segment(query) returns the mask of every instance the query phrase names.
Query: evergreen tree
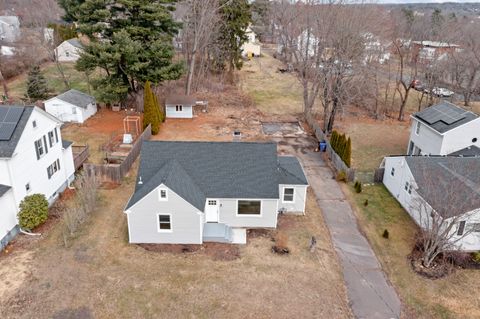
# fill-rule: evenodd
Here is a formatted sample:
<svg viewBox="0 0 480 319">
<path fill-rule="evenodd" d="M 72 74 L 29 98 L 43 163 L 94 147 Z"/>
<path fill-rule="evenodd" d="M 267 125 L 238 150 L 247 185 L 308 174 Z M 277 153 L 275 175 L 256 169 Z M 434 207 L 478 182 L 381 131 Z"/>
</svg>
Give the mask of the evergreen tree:
<svg viewBox="0 0 480 319">
<path fill-rule="evenodd" d="M 346 148 L 346 136 L 343 132 L 343 134 L 341 134 L 339 140 L 339 144 L 337 153 L 340 157 L 340 158 L 344 159 L 344 155 Z"/>
<path fill-rule="evenodd" d="M 144 107 L 143 130 L 151 123 L 152 134 L 155 135 L 159 133 L 160 122 L 158 108 L 155 102 L 155 98 L 153 93 L 151 89 L 151 85 L 149 81 L 145 82 L 144 95 Z"/>
<path fill-rule="evenodd" d="M 338 137 L 338 133 L 335 129 L 332 133 L 330 141 L 331 146 L 333 150 L 336 150 Z"/>
<path fill-rule="evenodd" d="M 226 0 L 221 0 L 222 7 L 221 7 L 220 13 L 223 24 L 220 28 L 218 41 L 220 49 L 216 54 L 216 63 L 220 69 L 227 66 L 232 80 L 233 80 L 233 70 L 241 68 L 243 64 L 241 56 L 241 47 L 248 39 L 246 32 L 246 30 L 251 21 L 251 12 L 248 0 L 238 0 L 234 1 Z"/>
<path fill-rule="evenodd" d="M 139 84 L 148 81 L 157 84 L 163 81 L 178 79 L 182 73 L 182 63 L 173 63 L 174 52 L 172 41 L 173 36 L 177 33 L 179 26 L 172 18 L 175 0 L 59 0 L 59 3 L 66 12 L 66 16 L 77 23 L 78 31 L 89 38 L 89 43 L 84 45 L 84 51 L 76 64 L 76 68 L 80 71 L 93 71 L 98 68 L 103 69 L 103 77 L 93 80 L 92 84 L 97 90 L 100 99 L 105 102 L 116 102 L 124 100 L 128 95 L 138 92 Z"/>
<path fill-rule="evenodd" d="M 27 85 L 27 89 L 26 96 L 29 100 L 33 101 L 46 99 L 49 95 L 49 91 L 46 79 L 41 72 L 39 65 L 34 65 L 30 70 L 28 74 Z"/>
<path fill-rule="evenodd" d="M 351 167 L 351 158 L 352 150 L 351 139 L 349 136 L 346 143 L 346 148 L 345 152 L 344 159 L 345 164 L 349 167 Z"/>
</svg>

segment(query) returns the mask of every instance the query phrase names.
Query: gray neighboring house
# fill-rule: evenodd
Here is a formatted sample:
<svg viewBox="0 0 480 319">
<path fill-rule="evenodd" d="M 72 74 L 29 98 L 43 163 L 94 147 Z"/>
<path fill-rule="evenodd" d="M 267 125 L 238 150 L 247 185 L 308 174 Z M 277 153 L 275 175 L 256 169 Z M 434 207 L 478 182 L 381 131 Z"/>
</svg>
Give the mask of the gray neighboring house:
<svg viewBox="0 0 480 319">
<path fill-rule="evenodd" d="M 277 156 L 277 143 L 227 142 L 179 142 L 145 141 L 142 146 L 140 164 L 137 177 L 135 190 L 124 210 L 127 218 L 130 243 L 202 244 L 204 242 L 246 243 L 246 230 L 252 228 L 276 228 L 278 212 L 305 213 L 305 206 L 308 183 L 300 163 L 295 157 Z"/>
<path fill-rule="evenodd" d="M 0 16 L 0 40 L 6 42 L 10 43 L 15 42 L 20 35 L 20 22 L 18 17 L 16 16 Z"/>
</svg>

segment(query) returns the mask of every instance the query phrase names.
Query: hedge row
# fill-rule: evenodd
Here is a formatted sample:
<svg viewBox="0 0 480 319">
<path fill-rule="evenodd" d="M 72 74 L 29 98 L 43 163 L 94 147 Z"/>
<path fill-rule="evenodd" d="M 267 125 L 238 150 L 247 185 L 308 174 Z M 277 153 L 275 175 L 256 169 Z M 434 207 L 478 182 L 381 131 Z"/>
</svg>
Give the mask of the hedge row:
<svg viewBox="0 0 480 319">
<path fill-rule="evenodd" d="M 351 167 L 351 152 L 352 154 L 351 145 L 351 141 L 350 137 L 347 138 L 345 134 L 340 134 L 335 129 L 332 133 L 330 140 L 330 144 L 334 151 L 338 154 L 345 164 L 349 167 Z"/>
</svg>

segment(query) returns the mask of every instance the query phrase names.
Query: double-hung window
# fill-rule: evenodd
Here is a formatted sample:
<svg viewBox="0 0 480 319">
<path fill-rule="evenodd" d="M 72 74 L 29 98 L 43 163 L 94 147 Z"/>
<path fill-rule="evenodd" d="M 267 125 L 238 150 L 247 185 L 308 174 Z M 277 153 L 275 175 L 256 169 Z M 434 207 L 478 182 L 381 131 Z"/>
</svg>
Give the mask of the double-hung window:
<svg viewBox="0 0 480 319">
<path fill-rule="evenodd" d="M 52 179 L 51 178 L 54 174 L 60 170 L 60 163 L 58 158 L 56 161 L 51 164 L 51 165 L 47 167 L 47 171 L 48 179 Z"/>
<path fill-rule="evenodd" d="M 182 112 L 183 110 L 183 106 L 181 105 L 176 105 L 176 112 Z"/>
<path fill-rule="evenodd" d="M 294 188 L 284 188 L 283 198 L 283 202 L 293 202 L 294 200 Z"/>
<path fill-rule="evenodd" d="M 57 143 L 58 141 L 58 135 L 56 129 L 52 130 L 53 131 L 48 132 L 48 139 L 50 147 L 51 147 Z"/>
<path fill-rule="evenodd" d="M 171 217 L 171 215 L 169 214 L 158 214 L 158 231 L 161 232 L 168 232 L 172 230 Z"/>
<path fill-rule="evenodd" d="M 43 144 L 42 137 L 34 142 L 35 146 L 36 153 L 37 157 L 37 159 L 39 159 L 45 155 L 45 149 Z"/>
</svg>

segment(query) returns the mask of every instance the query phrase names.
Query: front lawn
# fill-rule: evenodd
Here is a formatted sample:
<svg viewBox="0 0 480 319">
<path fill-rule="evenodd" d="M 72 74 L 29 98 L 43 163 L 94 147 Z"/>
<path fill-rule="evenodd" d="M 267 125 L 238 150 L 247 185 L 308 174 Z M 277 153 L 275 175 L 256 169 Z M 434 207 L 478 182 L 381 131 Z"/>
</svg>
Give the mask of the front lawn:
<svg viewBox="0 0 480 319">
<path fill-rule="evenodd" d="M 383 185 L 364 186 L 362 193 L 356 194 L 351 185 L 344 188 L 350 199 L 351 203 L 355 205 L 355 211 L 361 228 L 365 233 L 390 280 L 392 281 L 403 302 L 407 307 L 407 313 L 416 318 L 480 318 L 480 311 L 478 293 L 478 287 L 480 287 L 480 273 L 475 270 L 467 270 L 457 269 L 454 273 L 443 279 L 432 280 L 421 277 L 412 271 L 409 261 L 407 257 L 413 248 L 416 226 L 409 216 L 387 190 Z M 386 228 L 390 238 L 386 239 L 381 236 Z M 368 206 L 365 206 L 365 200 L 368 200 Z"/>
</svg>

